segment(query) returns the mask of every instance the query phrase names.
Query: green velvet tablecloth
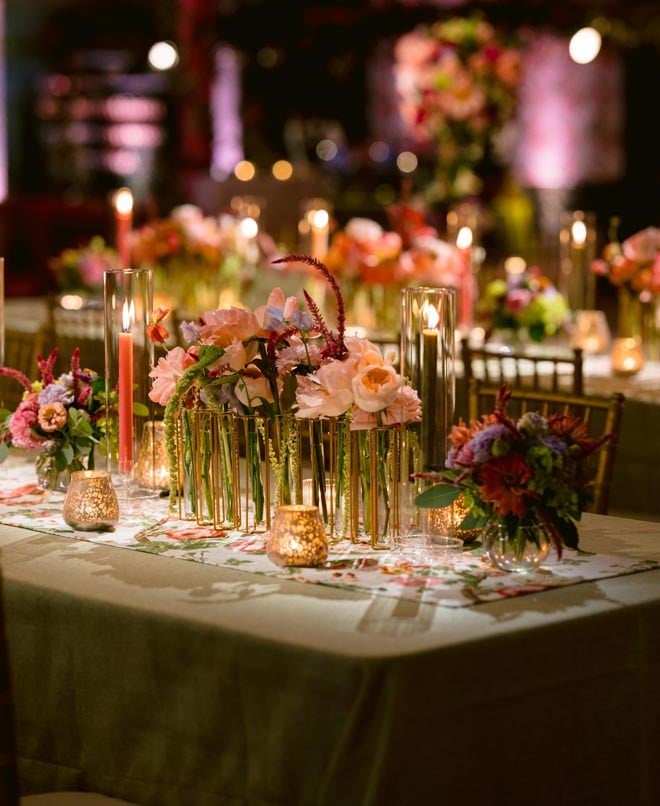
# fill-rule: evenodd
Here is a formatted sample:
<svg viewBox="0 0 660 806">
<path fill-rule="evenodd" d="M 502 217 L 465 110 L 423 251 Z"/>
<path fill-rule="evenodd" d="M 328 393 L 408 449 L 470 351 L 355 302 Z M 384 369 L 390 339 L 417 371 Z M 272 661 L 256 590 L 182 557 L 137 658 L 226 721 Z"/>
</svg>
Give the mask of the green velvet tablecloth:
<svg viewBox="0 0 660 806">
<path fill-rule="evenodd" d="M 153 806 L 396 804 L 658 804 L 660 781 L 656 771 L 660 739 L 660 570 L 617 577 L 465 608 L 449 608 L 268 577 L 196 563 L 183 562 L 4 525 L 0 530 L 9 638 L 15 688 L 21 776 L 24 792 L 63 788 L 90 788 Z M 586 516 L 581 538 L 586 549 L 660 559 L 660 525 L 600 516 Z"/>
</svg>

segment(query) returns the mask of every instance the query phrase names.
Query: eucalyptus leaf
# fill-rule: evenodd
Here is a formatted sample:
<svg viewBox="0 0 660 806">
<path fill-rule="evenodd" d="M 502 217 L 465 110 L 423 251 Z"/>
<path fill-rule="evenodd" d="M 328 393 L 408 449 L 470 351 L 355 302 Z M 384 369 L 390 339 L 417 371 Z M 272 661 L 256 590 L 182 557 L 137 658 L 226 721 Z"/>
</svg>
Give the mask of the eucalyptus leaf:
<svg viewBox="0 0 660 806">
<path fill-rule="evenodd" d="M 149 416 L 149 410 L 147 406 L 137 401 L 133 401 L 133 412 L 135 416 L 139 416 L 144 417 Z"/>
<path fill-rule="evenodd" d="M 460 494 L 460 489 L 454 485 L 446 484 L 438 484 L 425 490 L 414 498 L 415 505 L 422 508 L 443 508 L 452 504 Z"/>
</svg>

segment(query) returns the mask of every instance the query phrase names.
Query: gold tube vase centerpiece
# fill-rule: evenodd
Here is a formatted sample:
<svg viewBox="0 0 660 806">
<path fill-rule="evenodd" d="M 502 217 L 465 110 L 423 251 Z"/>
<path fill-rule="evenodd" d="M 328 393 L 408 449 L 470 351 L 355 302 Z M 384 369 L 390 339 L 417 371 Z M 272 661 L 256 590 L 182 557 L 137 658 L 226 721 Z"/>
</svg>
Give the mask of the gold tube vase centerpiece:
<svg viewBox="0 0 660 806">
<path fill-rule="evenodd" d="M 338 284 L 325 265 L 311 255 L 293 254 L 281 260 L 307 264 L 323 276 L 336 298 L 337 326 L 331 329 L 311 294 L 304 292 L 304 303 L 275 288 L 259 309 L 225 308 L 207 312 L 181 329 L 189 338 L 189 348 L 175 347 L 153 367 L 151 400 L 165 407 L 165 437 L 170 463 L 170 501 L 182 516 L 219 527 L 231 527 L 245 531 L 269 531 L 276 508 L 287 505 L 316 505 L 328 539 L 369 539 L 373 545 L 384 545 L 399 523 L 399 482 L 409 472 L 408 462 L 401 462 L 403 433 L 422 417 L 419 397 L 377 345 L 364 338 L 346 335 L 343 299 Z"/>
</svg>

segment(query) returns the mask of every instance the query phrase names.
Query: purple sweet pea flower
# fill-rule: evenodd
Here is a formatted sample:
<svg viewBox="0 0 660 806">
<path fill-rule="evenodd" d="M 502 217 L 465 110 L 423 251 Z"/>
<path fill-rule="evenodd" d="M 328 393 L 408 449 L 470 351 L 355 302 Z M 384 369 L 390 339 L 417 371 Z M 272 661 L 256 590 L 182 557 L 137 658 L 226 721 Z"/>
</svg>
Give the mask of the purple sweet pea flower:
<svg viewBox="0 0 660 806">
<path fill-rule="evenodd" d="M 40 406 L 47 404 L 60 403 L 67 406 L 73 403 L 74 397 L 73 392 L 63 384 L 59 383 L 51 383 L 40 392 L 38 398 L 38 402 Z"/>
<path fill-rule="evenodd" d="M 198 340 L 200 331 L 199 325 L 193 321 L 183 322 L 180 325 L 180 330 L 185 342 L 189 344 L 195 343 Z"/>
</svg>

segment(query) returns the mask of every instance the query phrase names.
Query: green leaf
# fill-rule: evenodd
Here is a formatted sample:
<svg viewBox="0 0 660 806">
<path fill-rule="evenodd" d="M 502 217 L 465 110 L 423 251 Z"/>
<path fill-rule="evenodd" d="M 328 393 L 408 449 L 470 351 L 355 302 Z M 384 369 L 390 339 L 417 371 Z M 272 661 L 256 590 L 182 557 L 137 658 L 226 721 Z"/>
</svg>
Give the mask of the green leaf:
<svg viewBox="0 0 660 806">
<path fill-rule="evenodd" d="M 454 485 L 444 484 L 438 484 L 425 490 L 413 499 L 416 506 L 424 508 L 442 508 L 451 504 L 460 494 L 460 489 Z"/>
<path fill-rule="evenodd" d="M 144 417 L 149 416 L 149 408 L 145 405 L 137 401 L 133 401 L 133 414 L 136 416 L 140 416 Z"/>
<path fill-rule="evenodd" d="M 485 527 L 488 519 L 482 515 L 479 515 L 470 511 L 466 515 L 460 524 L 458 528 L 464 530 L 471 530 Z"/>
<path fill-rule="evenodd" d="M 204 345 L 200 347 L 198 364 L 196 366 L 197 369 L 201 369 L 210 366 L 224 354 L 224 349 L 213 345 Z"/>
<path fill-rule="evenodd" d="M 572 520 L 558 519 L 556 523 L 557 528 L 561 536 L 563 542 L 568 548 L 577 549 L 579 541 L 579 534 L 576 525 Z"/>
<path fill-rule="evenodd" d="M 0 442 L 0 463 L 4 462 L 7 457 L 9 454 L 9 449 L 6 443 L 4 442 Z"/>
</svg>

